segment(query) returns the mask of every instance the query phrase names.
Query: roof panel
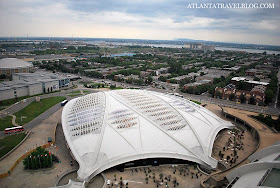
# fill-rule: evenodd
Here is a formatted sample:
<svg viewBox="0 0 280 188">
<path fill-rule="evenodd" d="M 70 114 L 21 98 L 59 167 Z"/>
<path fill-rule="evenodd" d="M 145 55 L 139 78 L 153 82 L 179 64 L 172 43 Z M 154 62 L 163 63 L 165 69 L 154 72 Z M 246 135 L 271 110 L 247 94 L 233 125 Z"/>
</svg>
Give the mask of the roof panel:
<svg viewBox="0 0 280 188">
<path fill-rule="evenodd" d="M 68 102 L 64 108 L 62 115 L 63 130 L 68 144 L 73 154 L 80 165 L 78 173 L 79 178 L 83 180 L 87 180 L 106 169 L 119 164 L 133 160 L 151 157 L 166 157 L 182 159 L 193 161 L 213 167 L 218 163 L 211 156 L 211 152 L 214 139 L 219 130 L 229 127 L 234 127 L 231 123 L 226 122 L 204 108 L 187 100 L 178 97 L 165 94 L 142 90 L 114 90 L 116 91 L 102 92 L 88 95 L 74 99 Z"/>
</svg>

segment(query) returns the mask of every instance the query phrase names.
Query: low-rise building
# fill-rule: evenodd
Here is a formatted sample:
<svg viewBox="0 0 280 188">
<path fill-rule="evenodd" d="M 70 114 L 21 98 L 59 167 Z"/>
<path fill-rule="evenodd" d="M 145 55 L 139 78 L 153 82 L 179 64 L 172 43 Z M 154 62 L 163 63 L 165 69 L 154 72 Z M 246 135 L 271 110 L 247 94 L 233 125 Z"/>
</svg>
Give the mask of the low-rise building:
<svg viewBox="0 0 280 188">
<path fill-rule="evenodd" d="M 70 83 L 70 81 L 69 77 L 51 73 L 47 73 L 40 72 L 36 73 L 18 73 L 13 75 L 13 81 L 1 82 L 0 85 L 0 101 L 15 98 L 26 96 L 29 96 L 56 91 L 64 87 L 68 87 Z"/>
<path fill-rule="evenodd" d="M 209 80 L 201 80 L 193 83 L 189 83 L 184 85 L 184 89 L 186 89 L 190 87 L 195 87 L 203 85 L 209 84 L 213 81 Z"/>
<path fill-rule="evenodd" d="M 221 88 L 217 87 L 215 90 L 215 97 L 218 97 L 222 99 L 229 100 L 237 101 L 241 101 L 241 96 L 242 94 L 245 98 L 245 101 L 247 104 L 250 103 L 250 98 L 253 98 L 254 100 L 253 104 L 254 103 L 257 105 L 263 105 L 265 100 L 265 93 L 266 87 L 262 85 L 258 85 L 254 87 L 253 88 L 251 91 L 241 90 L 236 89 L 235 85 L 231 84 L 230 84 L 223 88 Z"/>
</svg>

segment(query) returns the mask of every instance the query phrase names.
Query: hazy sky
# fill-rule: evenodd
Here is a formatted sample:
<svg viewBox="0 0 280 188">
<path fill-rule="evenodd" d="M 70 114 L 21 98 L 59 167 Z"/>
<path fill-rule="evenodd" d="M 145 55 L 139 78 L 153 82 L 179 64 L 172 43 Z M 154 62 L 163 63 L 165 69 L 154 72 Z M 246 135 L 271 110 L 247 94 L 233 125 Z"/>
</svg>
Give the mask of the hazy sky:
<svg viewBox="0 0 280 188">
<path fill-rule="evenodd" d="M 280 45 L 280 0 L 0 0 L 0 23 L 1 27 L 0 32 L 0 37 L 23 37 L 27 36 L 32 37 L 81 37 L 104 38 L 153 39 L 164 39 L 169 40 L 181 38 L 229 42 L 237 42 L 259 44 L 263 44 Z M 198 3 L 222 2 L 227 3 L 239 2 L 244 3 L 274 3 L 275 9 L 188 9 L 188 4 L 193 2 Z"/>
</svg>

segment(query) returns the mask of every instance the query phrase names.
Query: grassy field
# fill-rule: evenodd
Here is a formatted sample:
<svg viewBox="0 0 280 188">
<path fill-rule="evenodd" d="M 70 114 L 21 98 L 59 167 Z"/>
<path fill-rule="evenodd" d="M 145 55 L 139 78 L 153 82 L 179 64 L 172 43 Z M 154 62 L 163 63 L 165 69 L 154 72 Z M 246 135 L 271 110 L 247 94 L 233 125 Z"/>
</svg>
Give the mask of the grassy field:
<svg viewBox="0 0 280 188">
<path fill-rule="evenodd" d="M 67 96 L 73 97 L 80 96 L 82 94 L 75 94 L 71 95 L 69 95 Z"/>
<path fill-rule="evenodd" d="M 80 90 L 76 90 L 78 91 L 73 91 L 69 93 L 80 93 Z"/>
<path fill-rule="evenodd" d="M 193 100 L 189 100 L 199 105 L 201 105 L 201 103 L 197 101 Z"/>
<path fill-rule="evenodd" d="M 0 158 L 10 151 L 11 150 L 24 139 L 25 135 L 25 133 L 18 133 L 20 134 L 16 134 L 9 136 L 7 136 L 2 139 L 0 139 Z"/>
<path fill-rule="evenodd" d="M 36 94 L 38 95 L 26 96 L 20 97 L 6 100 L 0 101 L 0 106 L 9 106 L 21 100 L 32 97 L 36 96 L 45 95 L 43 94 Z M 59 91 L 53 91 L 55 92 L 50 92 L 52 93 L 61 92 Z M 49 92 L 48 94 L 50 94 Z"/>
<path fill-rule="evenodd" d="M 0 119 L 0 131 L 4 131 L 6 127 L 7 128 L 14 126 L 12 124 L 12 117 L 10 116 L 8 116 L 2 119 Z"/>
<path fill-rule="evenodd" d="M 66 99 L 66 97 L 59 96 L 57 97 L 51 97 L 43 99 L 39 102 L 34 101 L 26 107 L 19 111 L 14 114 L 16 116 L 17 116 L 16 122 L 21 125 L 23 125 L 29 122 L 47 110 L 56 104 Z M 22 123 L 21 120 L 21 116 L 25 116 L 27 118 L 22 118 Z"/>
<path fill-rule="evenodd" d="M 90 84 L 95 82 L 78 82 L 81 84 Z"/>
</svg>

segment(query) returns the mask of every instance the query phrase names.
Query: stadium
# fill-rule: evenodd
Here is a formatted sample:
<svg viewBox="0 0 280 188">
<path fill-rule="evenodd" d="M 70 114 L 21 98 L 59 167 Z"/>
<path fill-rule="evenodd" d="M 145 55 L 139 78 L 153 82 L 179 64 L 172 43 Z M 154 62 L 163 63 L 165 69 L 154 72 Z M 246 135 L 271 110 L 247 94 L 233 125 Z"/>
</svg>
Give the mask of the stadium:
<svg viewBox="0 0 280 188">
<path fill-rule="evenodd" d="M 217 165 L 217 160 L 211 157 L 213 144 L 218 133 L 225 128 L 234 128 L 233 124 L 223 120 L 205 108 L 188 100 L 173 95 L 143 90 L 128 90 L 124 89 L 104 92 L 100 92 L 73 99 L 66 104 L 62 113 L 62 126 L 67 144 L 75 160 L 79 163 L 78 178 L 79 180 L 88 182 L 98 174 L 110 168 L 140 160 L 163 159 L 175 159 L 197 163 L 208 168 L 215 168 Z"/>
<path fill-rule="evenodd" d="M 10 77 L 15 73 L 29 73 L 34 71 L 34 68 L 32 64 L 16 58 L 5 58 L 0 60 L 0 75 L 4 74 L 5 75 L 8 77 Z"/>
</svg>

